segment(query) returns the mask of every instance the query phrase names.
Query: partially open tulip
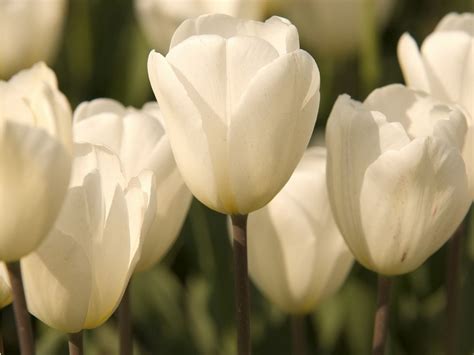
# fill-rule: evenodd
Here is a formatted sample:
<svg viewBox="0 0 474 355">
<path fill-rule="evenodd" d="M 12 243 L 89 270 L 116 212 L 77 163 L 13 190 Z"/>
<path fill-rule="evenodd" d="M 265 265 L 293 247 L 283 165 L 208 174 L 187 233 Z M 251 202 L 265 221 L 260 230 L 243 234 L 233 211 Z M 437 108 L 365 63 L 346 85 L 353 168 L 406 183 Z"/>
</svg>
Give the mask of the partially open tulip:
<svg viewBox="0 0 474 355">
<path fill-rule="evenodd" d="M 373 91 L 363 104 L 343 95 L 338 98 L 330 115 L 327 127 L 326 138 L 328 149 L 328 161 L 327 172 L 329 196 L 335 219 L 346 242 L 357 260 L 366 267 L 381 274 L 390 275 L 407 273 L 417 268 L 449 239 L 466 214 L 470 203 L 465 165 L 460 152 L 467 128 L 465 118 L 459 109 L 444 104 L 424 93 L 411 90 L 401 85 L 392 85 Z"/>
<path fill-rule="evenodd" d="M 151 226 L 145 236 L 141 255 L 136 267 L 138 272 L 149 268 L 162 258 L 176 239 L 186 216 L 191 200 L 191 194 L 185 185 L 176 166 L 167 135 L 165 133 L 158 104 L 152 103 L 145 105 L 142 110 L 123 107 L 119 102 L 108 99 L 99 99 L 79 105 L 74 114 L 74 138 L 76 142 L 84 142 L 105 146 L 115 153 L 120 159 L 125 177 L 129 181 L 147 170 L 153 173 L 156 189 L 156 212 Z"/>
<path fill-rule="evenodd" d="M 470 13 L 459 14 L 451 13 L 443 18 L 434 31 L 424 41 L 420 50 L 413 38 L 407 32 L 401 37 L 398 46 L 398 56 L 404 77 L 409 87 L 425 91 L 441 100 L 460 105 L 466 116 L 468 126 L 467 137 L 463 151 L 463 157 L 466 164 L 470 188 L 471 196 L 474 200 L 474 14 Z"/>
<path fill-rule="evenodd" d="M 61 37 L 63 23 L 67 4 L 67 0 L 1 0 L 0 6 L 0 78 L 8 78 L 13 74 L 22 69 L 29 67 L 39 61 L 49 61 L 53 58 L 57 50 L 58 43 Z"/>
<path fill-rule="evenodd" d="M 319 105 L 319 71 L 313 58 L 299 47 L 297 29 L 285 19 L 273 17 L 265 22 L 247 21 L 224 15 L 207 15 L 185 21 L 176 31 L 171 42 L 170 50 L 166 57 L 154 51 L 150 53 L 148 64 L 149 78 L 163 114 L 172 149 L 179 169 L 187 186 L 198 199 L 214 210 L 229 214 L 246 214 L 262 207 L 272 199 L 288 180 L 307 146 L 314 126 Z"/>
<path fill-rule="evenodd" d="M 0 309 L 8 305 L 12 302 L 12 292 L 9 279 L 9 276 L 4 263 L 0 263 Z"/>
<path fill-rule="evenodd" d="M 152 173 L 144 172 L 127 183 L 118 157 L 106 148 L 87 144 L 76 144 L 75 149 L 75 156 L 70 186 L 64 205 L 52 231 L 38 249 L 22 260 L 23 275 L 29 311 L 42 321 L 52 327 L 70 333 L 75 333 L 83 329 L 94 328 L 105 322 L 117 306 L 138 260 L 142 243 L 142 230 L 147 231 L 143 224 L 150 223 L 155 211 L 148 206 L 155 201 Z"/>
<path fill-rule="evenodd" d="M 169 47 L 170 41 L 174 32 L 182 22 L 188 18 L 193 18 L 204 14 L 213 13 L 219 13 L 246 18 L 258 20 L 262 17 L 266 0 L 254 0 L 250 1 L 244 0 L 189 0 L 185 1 L 167 0 L 134 0 L 135 8 L 138 20 L 148 40 L 152 47 L 159 51 L 167 51 Z"/>
<path fill-rule="evenodd" d="M 71 110 L 66 98 L 58 89 L 55 75 L 45 64 L 40 63 L 17 74 L 8 82 L 0 81 L 0 204 L 3 208 L 0 217 L 0 260 L 10 262 L 18 260 L 38 247 L 51 228 L 60 210 L 69 182 L 71 159 L 70 153 L 71 145 Z"/>
<path fill-rule="evenodd" d="M 248 228 L 249 272 L 253 280 L 266 296 L 283 310 L 293 314 L 303 314 L 311 311 L 323 300 L 338 290 L 345 279 L 353 262 L 353 258 L 342 237 L 334 221 L 329 203 L 326 184 L 326 149 L 321 147 L 314 147 L 308 149 L 287 184 L 267 206 L 249 215 Z"/>
</svg>

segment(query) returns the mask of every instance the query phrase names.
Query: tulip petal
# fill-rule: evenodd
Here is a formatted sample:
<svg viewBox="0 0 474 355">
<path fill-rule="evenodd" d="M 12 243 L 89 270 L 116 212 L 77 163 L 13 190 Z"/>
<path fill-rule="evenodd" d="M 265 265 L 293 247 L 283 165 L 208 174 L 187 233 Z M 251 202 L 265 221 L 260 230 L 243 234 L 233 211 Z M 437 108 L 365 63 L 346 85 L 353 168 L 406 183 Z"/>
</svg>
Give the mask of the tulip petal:
<svg viewBox="0 0 474 355">
<path fill-rule="evenodd" d="M 425 63 L 431 88 L 430 92 L 433 96 L 461 104 L 467 109 L 471 116 L 474 114 L 474 80 L 471 79 L 474 77 L 474 38 L 465 33 L 457 31 L 449 32 L 436 32 L 427 37 L 422 46 L 421 50 Z"/>
<path fill-rule="evenodd" d="M 209 206 L 216 206 L 217 210 L 222 207 L 217 192 L 211 159 L 210 148 L 208 139 L 204 132 L 201 114 L 197 109 L 186 90 L 165 58 L 156 52 L 151 52 L 148 61 L 148 69 L 151 85 L 158 100 L 165 119 L 167 130 L 176 162 L 186 184 L 196 197 Z"/>
<path fill-rule="evenodd" d="M 398 152 L 390 151 L 383 154 L 367 169 L 361 191 L 360 200 L 361 218 L 368 250 L 361 255 L 356 255 L 361 263 L 376 272 L 389 275 L 410 272 L 417 268 L 449 239 L 466 214 L 470 203 L 464 163 L 458 150 L 435 138 L 427 137 L 416 139 Z M 349 244 L 357 242 L 353 239 Z"/>
<path fill-rule="evenodd" d="M 22 260 L 22 272 L 29 311 L 36 317 L 52 327 L 67 333 L 75 333 L 83 329 L 83 325 L 87 312 L 92 285 L 92 268 L 87 254 L 84 250 L 82 245 L 73 238 L 57 229 L 53 229 L 46 239 L 37 250 Z M 78 187 L 74 192 L 70 191 L 69 200 L 84 199 L 83 194 Z"/>
<path fill-rule="evenodd" d="M 427 92 L 429 92 L 429 83 L 424 63 L 417 44 L 413 38 L 408 33 L 404 33 L 398 42 L 397 53 L 400 65 L 405 81 L 409 87 Z"/>
<path fill-rule="evenodd" d="M 117 115 L 121 115 L 125 114 L 125 109 L 122 104 L 117 101 L 110 99 L 104 98 L 100 98 L 94 100 L 90 102 L 84 102 L 79 105 L 74 112 L 73 120 L 75 124 L 79 122 L 92 116 L 106 112 L 112 113 Z"/>
<path fill-rule="evenodd" d="M 279 58 L 260 70 L 250 83 L 234 113 L 234 118 L 231 123 L 229 141 L 229 153 L 231 184 L 239 208 L 234 212 L 247 213 L 261 207 L 271 200 L 288 180 L 299 161 L 309 141 L 316 119 L 319 103 L 319 72 L 313 58 L 301 49 Z"/>
<path fill-rule="evenodd" d="M 179 44 L 192 36 L 213 35 L 217 35 L 226 39 L 237 36 L 253 37 L 257 37 L 268 42 L 277 50 L 280 55 L 299 49 L 299 39 L 296 27 L 287 20 L 280 17 L 274 16 L 263 23 L 258 21 L 247 20 L 243 20 L 222 14 L 211 14 L 201 16 L 195 19 L 188 19 L 181 24 L 173 35 L 170 46 L 170 50 Z"/>
<path fill-rule="evenodd" d="M 0 260 L 9 261 L 17 260 L 35 249 L 48 233 L 60 210 L 68 184 L 70 171 L 70 157 L 62 145 L 43 130 L 26 126 L 15 122 L 7 121 L 0 124 L 0 205 L 5 206 L 5 213 L 0 214 Z M 7 250 L 7 254 L 1 252 Z"/>
<path fill-rule="evenodd" d="M 9 280 L 9 276 L 4 263 L 0 263 L 0 309 L 1 309 L 8 305 L 12 302 L 12 293 L 10 284 Z"/>
<path fill-rule="evenodd" d="M 362 255 L 367 250 L 363 245 L 363 238 L 364 234 L 360 214 L 360 194 L 366 169 L 378 158 L 381 153 L 391 150 L 399 150 L 410 142 L 409 138 L 400 123 L 387 123 L 385 116 L 378 112 L 368 110 L 359 103 L 350 99 L 348 95 L 340 95 L 336 102 L 329 118 L 326 131 L 326 141 L 328 149 L 327 179 L 330 201 L 336 222 L 349 247 L 354 255 Z M 358 242 L 349 242 L 349 238 L 354 238 Z"/>
<path fill-rule="evenodd" d="M 461 14 L 455 13 L 449 13 L 443 17 L 443 18 L 436 27 L 435 32 L 448 31 L 460 31 L 464 32 L 468 34 L 472 37 L 474 37 L 474 15 L 471 13 L 465 13 Z"/>
<path fill-rule="evenodd" d="M 386 117 L 388 121 L 400 122 L 403 126 L 408 134 L 412 138 L 434 135 L 447 141 L 456 146 L 461 150 L 464 144 L 467 126 L 465 118 L 459 109 L 449 106 L 445 103 L 437 100 L 431 96 L 425 93 L 412 90 L 400 84 L 393 84 L 374 90 L 363 103 L 370 110 L 382 112 Z"/>
</svg>

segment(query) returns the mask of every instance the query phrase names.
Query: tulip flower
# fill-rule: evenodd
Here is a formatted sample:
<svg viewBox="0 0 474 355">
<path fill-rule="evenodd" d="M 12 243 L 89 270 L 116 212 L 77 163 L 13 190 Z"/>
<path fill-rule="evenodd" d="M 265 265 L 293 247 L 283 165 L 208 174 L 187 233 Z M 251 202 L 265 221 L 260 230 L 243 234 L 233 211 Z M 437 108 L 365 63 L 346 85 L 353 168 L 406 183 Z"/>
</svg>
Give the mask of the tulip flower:
<svg viewBox="0 0 474 355">
<path fill-rule="evenodd" d="M 12 301 L 12 292 L 10 284 L 9 279 L 8 273 L 4 264 L 5 263 L 0 263 L 0 309 L 5 307 L 11 303 Z"/>
<path fill-rule="evenodd" d="M 19 70 L 27 68 L 39 61 L 50 61 L 55 56 L 61 35 L 67 4 L 67 0 L 47 0 L 43 1 L 33 0 L 1 0 L 0 5 L 0 78 L 8 78 Z"/>
<path fill-rule="evenodd" d="M 373 6 L 373 16 L 376 21 L 375 28 L 381 30 L 385 26 L 389 19 L 395 4 L 395 0 L 378 0 L 374 1 L 356 0 L 296 0 L 292 1 L 278 0 L 281 9 L 292 21 L 298 27 L 302 42 L 314 48 L 318 54 L 329 57 L 342 57 L 356 52 L 362 41 L 367 20 L 365 13 L 368 6 Z"/>
<path fill-rule="evenodd" d="M 306 148 L 314 126 L 319 105 L 319 71 L 313 58 L 306 52 L 300 49 L 297 30 L 288 20 L 274 16 L 265 22 L 247 21 L 224 15 L 207 15 L 184 21 L 174 33 L 167 56 L 151 51 L 148 62 L 149 79 L 163 114 L 166 128 L 177 165 L 187 186 L 200 201 L 214 210 L 231 215 L 234 228 L 234 251 L 238 329 L 238 355 L 250 354 L 249 307 L 246 240 L 246 226 L 247 214 L 262 207 L 272 199 L 287 182 Z"/>
<path fill-rule="evenodd" d="M 442 103 L 424 93 L 412 90 L 400 85 L 392 85 L 373 91 L 363 104 L 352 100 L 346 95 L 339 96 L 329 117 L 326 136 L 328 151 L 328 182 L 329 196 L 335 219 L 346 242 L 357 260 L 367 268 L 384 275 L 396 275 L 410 272 L 417 268 L 447 241 L 464 217 L 470 204 L 465 166 L 460 152 L 467 128 L 464 116 L 460 110 Z"/>
<path fill-rule="evenodd" d="M 392 85 L 373 91 L 363 104 L 343 95 L 338 98 L 329 117 L 326 134 L 328 153 L 327 173 L 329 198 L 336 222 L 346 242 L 356 259 L 363 265 L 379 274 L 377 309 L 374 325 L 373 354 L 383 354 L 387 335 L 389 298 L 391 281 L 387 276 L 407 273 L 416 269 L 448 240 L 466 214 L 470 204 L 466 168 L 461 153 L 464 143 L 467 127 L 464 115 L 457 107 L 444 104 L 425 93 L 412 90 L 401 85 Z"/>
<path fill-rule="evenodd" d="M 254 0 L 250 1 L 242 0 L 221 0 L 217 1 L 201 0 L 176 1 L 172 0 L 134 0 L 135 11 L 142 29 L 152 47 L 160 51 L 164 51 L 168 50 L 170 41 L 174 32 L 185 19 L 196 17 L 200 15 L 211 13 L 219 13 L 258 20 L 262 17 L 266 1 L 264 0 Z"/>
<path fill-rule="evenodd" d="M 176 240 L 185 218 L 191 201 L 191 195 L 184 183 L 177 169 L 168 139 L 163 126 L 160 110 L 156 103 L 149 103 L 141 110 L 123 107 L 119 102 L 108 99 L 99 99 L 79 105 L 74 114 L 74 140 L 78 142 L 90 143 L 107 147 L 119 157 L 123 168 L 123 172 L 127 181 L 139 176 L 142 172 L 149 171 L 153 173 L 156 187 L 156 213 L 150 228 L 144 239 L 140 258 L 136 266 L 136 271 L 147 270 L 160 260 Z"/>
<path fill-rule="evenodd" d="M 117 306 L 138 260 L 142 243 L 142 236 L 148 229 L 142 224 L 149 224 L 155 212 L 151 206 L 157 198 L 153 194 L 153 176 L 149 171 L 141 173 L 127 183 L 118 157 L 105 147 L 77 143 L 74 150 L 75 156 L 70 186 L 64 205 L 54 227 L 40 247 L 22 260 L 23 273 L 29 311 L 49 326 L 70 333 L 76 333 L 82 330 L 96 327 L 105 322 Z"/>
<path fill-rule="evenodd" d="M 333 218 L 328 199 L 326 183 L 326 150 L 322 147 L 312 147 L 307 150 L 292 176 L 285 186 L 267 206 L 251 214 L 248 219 L 249 253 L 249 274 L 258 287 L 271 301 L 290 314 L 304 314 L 310 312 L 323 300 L 338 290 L 345 279 L 353 262 L 353 258 L 342 237 Z"/>
<path fill-rule="evenodd" d="M 424 91 L 443 101 L 460 105 L 466 116 L 468 127 L 467 137 L 463 150 L 463 156 L 466 164 L 471 196 L 474 200 L 474 55 L 474 14 L 470 13 L 459 14 L 451 13 L 443 18 L 434 31 L 424 41 L 420 50 L 412 37 L 406 33 L 401 37 L 398 46 L 398 57 L 407 85 L 415 89 Z"/>
<path fill-rule="evenodd" d="M 149 56 L 148 67 L 150 81 L 163 114 L 176 162 L 185 182 L 191 191 L 199 200 L 212 209 L 226 214 L 245 214 L 261 208 L 273 198 L 288 180 L 307 146 L 315 123 L 319 102 L 319 73 L 314 59 L 299 47 L 297 29 L 285 19 L 274 17 L 264 23 L 241 20 L 224 15 L 207 15 L 185 21 L 175 32 L 166 58 L 153 50 Z"/>
<path fill-rule="evenodd" d="M 14 76 L 8 83 L 0 80 L 0 205 L 6 208 L 0 215 L 0 260 L 8 262 L 16 261 L 36 249 L 47 235 L 57 216 L 63 202 L 69 181 L 71 160 L 70 152 L 71 146 L 71 110 L 66 98 L 58 89 L 55 75 L 45 64 L 40 63 L 27 70 L 23 71 Z"/>
</svg>

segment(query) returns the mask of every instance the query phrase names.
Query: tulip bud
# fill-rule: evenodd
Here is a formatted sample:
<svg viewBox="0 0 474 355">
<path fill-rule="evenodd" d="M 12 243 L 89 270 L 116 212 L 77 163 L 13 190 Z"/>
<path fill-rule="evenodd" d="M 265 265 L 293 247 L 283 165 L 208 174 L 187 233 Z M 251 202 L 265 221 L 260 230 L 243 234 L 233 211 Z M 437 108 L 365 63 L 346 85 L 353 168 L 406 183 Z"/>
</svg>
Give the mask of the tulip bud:
<svg viewBox="0 0 474 355">
<path fill-rule="evenodd" d="M 314 126 L 319 105 L 319 71 L 313 58 L 299 47 L 297 29 L 285 19 L 273 17 L 265 22 L 247 21 L 224 15 L 207 15 L 185 21 L 175 32 L 166 58 L 155 52 L 150 53 L 148 64 L 149 78 L 163 114 L 172 149 L 179 169 L 187 186 L 198 199 L 213 210 L 228 214 L 246 214 L 262 207 L 272 199 L 288 180 L 305 150 Z"/>
<path fill-rule="evenodd" d="M 466 141 L 463 150 L 463 156 L 467 169 L 471 198 L 474 199 L 474 59 L 474 14 L 470 13 L 460 14 L 450 13 L 441 20 L 434 32 L 429 35 L 423 43 L 420 50 L 412 37 L 406 33 L 400 38 L 398 45 L 398 57 L 403 74 L 408 86 L 420 90 L 426 91 L 440 100 L 460 105 L 466 116 L 468 128 Z"/>
<path fill-rule="evenodd" d="M 151 205 L 155 200 L 152 173 L 145 172 L 127 182 L 122 170 L 118 157 L 106 148 L 87 144 L 76 144 L 75 149 L 75 156 L 70 186 L 64 205 L 54 227 L 46 239 L 37 250 L 22 260 L 23 278 L 28 306 L 31 313 L 51 327 L 70 333 L 99 326 L 113 313 L 120 300 L 138 260 L 142 243 L 141 232 L 147 228 L 143 226 L 155 212 Z"/>
<path fill-rule="evenodd" d="M 327 172 L 329 196 L 335 219 L 346 242 L 357 260 L 366 267 L 380 274 L 393 275 L 410 272 L 417 268 L 449 239 L 466 214 L 470 203 L 465 166 L 460 152 L 467 127 L 461 110 L 443 104 L 424 93 L 411 90 L 401 85 L 391 85 L 372 92 L 364 103 L 353 101 L 345 94 L 338 98 L 330 115 L 327 127 L 326 138 L 328 149 L 328 163 Z"/>
<path fill-rule="evenodd" d="M 254 0 L 250 1 L 236 0 L 222 0 L 216 1 L 212 0 L 208 1 L 196 0 L 181 1 L 169 0 L 135 0 L 135 9 L 138 20 L 149 42 L 153 48 L 161 52 L 168 50 L 170 41 L 174 32 L 183 21 L 188 18 L 193 18 L 203 14 L 214 13 L 218 13 L 259 20 L 262 17 L 265 3 L 265 0 Z"/>
<path fill-rule="evenodd" d="M 152 172 L 155 180 L 156 210 L 151 226 L 145 234 L 140 258 L 136 267 L 136 271 L 142 271 L 151 267 L 162 258 L 176 240 L 185 218 L 191 201 L 191 194 L 185 185 L 176 166 L 169 142 L 163 126 L 161 114 L 157 103 L 150 103 L 144 106 L 142 110 L 124 107 L 116 101 L 108 99 L 99 99 L 79 105 L 74 114 L 74 138 L 76 142 L 90 143 L 107 147 L 119 157 L 127 182 L 146 171 Z"/>
<path fill-rule="evenodd" d="M 1 0 L 0 5 L 0 78 L 7 78 L 18 71 L 28 67 L 39 61 L 48 61 L 54 58 L 61 35 L 67 4 L 67 0 L 50 0 L 46 1 L 30 0 Z"/>
<path fill-rule="evenodd" d="M 12 292 L 9 279 L 9 276 L 4 263 L 0 263 L 0 309 L 4 308 L 12 302 Z"/>
<path fill-rule="evenodd" d="M 5 207 L 0 216 L 0 260 L 9 262 L 18 260 L 38 247 L 51 228 L 59 212 L 68 186 L 71 160 L 70 154 L 71 144 L 71 110 L 66 98 L 58 89 L 55 75 L 44 63 L 38 63 L 29 70 L 25 70 L 12 77 L 9 82 L 0 81 L 0 205 Z"/>
<path fill-rule="evenodd" d="M 248 228 L 249 272 L 254 282 L 271 301 L 287 312 L 297 314 L 310 312 L 323 300 L 337 291 L 344 281 L 353 263 L 353 258 L 340 233 L 333 218 L 328 199 L 326 184 L 326 149 L 321 147 L 314 147 L 307 150 L 292 176 L 285 186 L 267 206 L 249 215 Z"/>
</svg>

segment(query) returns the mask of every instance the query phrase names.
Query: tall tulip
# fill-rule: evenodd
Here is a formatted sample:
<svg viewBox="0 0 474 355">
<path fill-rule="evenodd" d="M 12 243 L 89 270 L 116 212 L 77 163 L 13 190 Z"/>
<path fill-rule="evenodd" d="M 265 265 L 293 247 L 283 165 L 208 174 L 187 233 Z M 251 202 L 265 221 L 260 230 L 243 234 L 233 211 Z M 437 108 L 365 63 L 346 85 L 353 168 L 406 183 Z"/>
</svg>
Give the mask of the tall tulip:
<svg viewBox="0 0 474 355">
<path fill-rule="evenodd" d="M 58 89 L 55 75 L 44 63 L 38 63 L 30 69 L 19 72 L 7 82 L 0 80 L 0 205 L 4 206 L 4 211 L 0 216 L 0 261 L 7 262 L 14 298 L 14 310 L 22 354 L 34 354 L 34 342 L 30 320 L 27 311 L 21 276 L 21 268 L 18 260 L 37 248 L 46 236 L 57 216 L 63 202 L 69 180 L 71 160 L 70 154 L 71 140 L 71 110 L 66 98 Z"/>
<path fill-rule="evenodd" d="M 366 267 L 382 275 L 396 275 L 410 272 L 417 268 L 447 241 L 464 217 L 470 205 L 470 200 L 465 166 L 461 153 L 467 128 L 465 118 L 460 110 L 442 103 L 424 93 L 412 90 L 400 85 L 393 85 L 374 90 L 363 104 L 352 100 L 345 94 L 338 98 L 329 117 L 326 134 L 328 149 L 328 164 L 327 171 L 329 198 L 336 222 L 347 244 L 358 261 Z M 379 307 L 376 318 L 374 337 L 374 354 L 382 354 L 386 336 L 386 320 L 390 281 L 387 277 L 379 276 Z"/>
<path fill-rule="evenodd" d="M 22 260 L 23 271 L 29 311 L 35 316 L 50 326 L 68 333 L 76 333 L 82 330 L 96 327 L 105 322 L 117 306 L 138 260 L 142 243 L 142 235 L 147 231 L 146 224 L 150 223 L 155 211 L 148 206 L 155 201 L 152 173 L 144 172 L 127 182 L 118 157 L 106 148 L 87 144 L 76 144 L 71 182 L 64 205 L 54 227 L 47 238 L 37 250 Z"/>
<path fill-rule="evenodd" d="M 20 1 L 14 0 L 1 0 L 0 5 L 0 78 L 7 78 L 18 71 L 27 68 L 39 61 L 51 61 L 55 55 L 61 36 L 62 30 L 67 4 L 67 0 L 24 0 Z"/>
<path fill-rule="evenodd" d="M 145 171 L 153 171 L 156 188 L 156 214 L 149 230 L 144 239 L 144 243 L 139 260 L 136 266 L 136 271 L 147 270 L 160 260 L 173 244 L 177 237 L 186 216 L 191 200 L 191 195 L 184 183 L 177 169 L 168 139 L 163 126 L 161 114 L 159 107 L 156 103 L 150 103 L 145 105 L 142 110 L 123 107 L 119 102 L 108 99 L 98 99 L 90 102 L 86 102 L 79 105 L 74 114 L 74 141 L 83 142 L 105 146 L 115 153 L 119 158 L 123 167 L 125 176 L 128 181 Z"/>
<path fill-rule="evenodd" d="M 265 22 L 247 21 L 224 15 L 206 15 L 184 21 L 174 34 L 166 57 L 152 51 L 148 63 L 149 78 L 163 114 L 172 149 L 179 169 L 187 186 L 198 199 L 214 210 L 231 215 L 234 227 L 234 255 L 236 274 L 238 333 L 238 349 L 240 355 L 250 353 L 248 279 L 247 270 L 246 225 L 247 214 L 262 207 L 274 197 L 289 179 L 308 143 L 314 126 L 319 105 L 319 71 L 313 58 L 306 52 L 300 49 L 297 30 L 288 20 L 274 16 Z"/>
<path fill-rule="evenodd" d="M 142 110 L 124 107 L 118 102 L 108 99 L 98 99 L 91 102 L 82 103 L 76 110 L 74 116 L 74 133 L 76 141 L 97 144 L 105 146 L 112 150 L 120 158 L 127 181 L 146 171 L 152 172 L 155 180 L 156 192 L 156 213 L 150 228 L 144 237 L 142 250 L 135 271 L 143 271 L 148 269 L 161 259 L 175 241 L 183 223 L 191 201 L 191 194 L 185 185 L 177 169 L 168 139 L 163 126 L 161 113 L 158 104 L 154 103 L 146 104 Z M 131 354 L 132 350 L 132 331 L 130 321 L 131 314 L 129 293 L 127 288 L 118 309 L 121 353 Z"/>
<path fill-rule="evenodd" d="M 134 0 L 135 11 L 140 24 L 150 44 L 156 49 L 160 51 L 164 51 L 168 50 L 170 41 L 174 32 L 185 19 L 190 18 L 209 13 L 220 13 L 234 16 L 238 16 L 259 20 L 262 16 L 266 0 L 254 0 L 250 1 L 240 0 L 191 0 L 185 1 L 163 0 Z"/>
<path fill-rule="evenodd" d="M 269 299 L 283 310 L 291 314 L 304 314 L 310 312 L 323 300 L 338 290 L 345 279 L 353 262 L 353 258 L 342 237 L 333 218 L 329 203 L 326 184 L 326 149 L 322 147 L 312 147 L 307 150 L 292 176 L 285 186 L 267 206 L 250 214 L 248 219 L 249 251 L 249 274 L 256 284 Z"/>
<path fill-rule="evenodd" d="M 426 91 L 438 99 L 460 105 L 465 113 L 468 124 L 467 138 L 463 151 L 463 157 L 466 164 L 471 196 L 474 200 L 474 29 L 474 14 L 470 13 L 459 14 L 451 13 L 443 18 L 433 32 L 424 41 L 420 50 L 412 37 L 407 32 L 401 37 L 398 46 L 398 57 L 407 85 L 418 90 Z"/>
</svg>

